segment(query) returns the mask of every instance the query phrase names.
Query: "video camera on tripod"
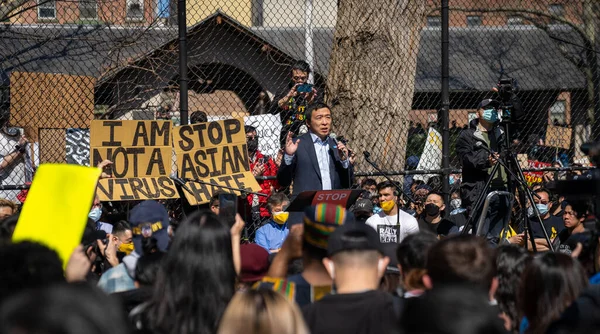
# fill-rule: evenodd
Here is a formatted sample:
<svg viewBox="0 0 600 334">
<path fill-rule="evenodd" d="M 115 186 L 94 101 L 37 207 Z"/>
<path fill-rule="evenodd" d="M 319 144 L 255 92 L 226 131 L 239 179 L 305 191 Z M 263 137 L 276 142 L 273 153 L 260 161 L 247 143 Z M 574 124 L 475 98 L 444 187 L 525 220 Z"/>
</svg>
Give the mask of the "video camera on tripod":
<svg viewBox="0 0 600 334">
<path fill-rule="evenodd" d="M 517 89 L 516 88 L 516 79 L 508 77 L 510 78 L 500 79 L 496 87 L 497 92 L 499 97 L 499 108 L 498 108 L 501 112 L 500 118 L 502 123 L 514 123 L 514 100 Z"/>
</svg>

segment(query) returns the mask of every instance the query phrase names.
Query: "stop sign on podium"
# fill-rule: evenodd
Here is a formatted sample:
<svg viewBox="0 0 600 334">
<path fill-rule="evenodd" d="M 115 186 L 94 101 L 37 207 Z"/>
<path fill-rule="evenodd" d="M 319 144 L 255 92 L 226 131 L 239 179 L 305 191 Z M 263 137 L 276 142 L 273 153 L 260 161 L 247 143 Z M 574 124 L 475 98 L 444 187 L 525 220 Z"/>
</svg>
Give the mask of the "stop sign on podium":
<svg viewBox="0 0 600 334">
<path fill-rule="evenodd" d="M 303 212 L 307 206 L 313 206 L 321 203 L 325 203 L 339 205 L 347 209 L 349 209 L 356 201 L 359 197 L 362 191 L 363 190 L 333 190 L 311 191 L 306 191 L 299 194 L 297 196 L 288 207 L 286 211 L 295 212 Z"/>
</svg>

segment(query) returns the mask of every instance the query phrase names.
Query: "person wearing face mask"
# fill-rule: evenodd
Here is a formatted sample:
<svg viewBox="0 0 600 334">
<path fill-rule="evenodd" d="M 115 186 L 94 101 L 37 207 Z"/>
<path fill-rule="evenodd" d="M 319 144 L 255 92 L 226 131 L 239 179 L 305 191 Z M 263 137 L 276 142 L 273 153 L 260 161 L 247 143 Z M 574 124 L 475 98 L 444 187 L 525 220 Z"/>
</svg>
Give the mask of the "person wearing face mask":
<svg viewBox="0 0 600 334">
<path fill-rule="evenodd" d="M 289 212 L 284 211 L 290 202 L 284 193 L 274 193 L 267 199 L 267 206 L 271 214 L 271 218 L 261 227 L 256 231 L 255 238 L 255 243 L 265 249 L 270 253 L 275 253 L 279 251 L 284 241 L 287 237 L 289 233 L 289 230 L 287 222 L 289 216 Z"/>
<path fill-rule="evenodd" d="M 378 232 L 382 243 L 400 243 L 406 236 L 419 232 L 419 228 L 417 220 L 409 214 L 399 209 L 398 203 L 398 197 L 397 190 L 394 184 L 388 181 L 384 181 L 378 185 L 379 198 L 382 212 L 372 215 L 365 223 L 370 226 Z"/>
<path fill-rule="evenodd" d="M 446 207 L 444 203 L 443 198 L 439 193 L 434 192 L 430 192 L 427 196 L 424 203 L 424 209 L 418 219 L 419 229 L 421 231 L 428 231 L 433 233 L 436 235 L 447 236 L 452 228 L 455 226 L 453 222 L 445 218 L 443 214 Z"/>
<path fill-rule="evenodd" d="M 118 249 L 117 256 L 120 262 L 123 257 L 130 254 L 134 251 L 133 236 L 131 226 L 125 221 L 119 221 L 114 225 L 113 230 L 112 236 L 115 243 Z"/>
<path fill-rule="evenodd" d="M 276 176 L 278 170 L 277 166 L 271 157 L 263 155 L 258 148 L 259 146 L 259 137 L 256 128 L 246 124 L 245 129 L 250 165 L 250 169 L 255 177 Z M 249 205 L 253 213 L 253 217 L 259 216 L 261 221 L 268 219 L 270 215 L 266 205 L 267 203 L 267 197 L 260 197 L 252 194 L 247 197 Z M 257 181 L 262 189 L 258 192 L 270 195 L 273 190 L 277 191 L 280 187 L 276 179 L 270 180 L 263 180 Z"/>
<path fill-rule="evenodd" d="M 89 218 L 95 222 L 96 226 L 96 230 L 100 230 L 105 232 L 108 234 L 112 234 L 113 227 L 111 224 L 105 223 L 100 221 L 103 213 L 102 205 L 97 194 L 94 199 L 92 207 L 88 215 Z"/>
<path fill-rule="evenodd" d="M 553 241 L 565 228 L 562 217 L 552 215 L 553 208 L 550 199 L 552 196 L 551 192 L 545 188 L 540 188 L 534 192 L 540 197 L 534 196 L 534 201 L 546 230 L 551 241 Z M 535 217 L 533 207 L 528 207 L 528 214 L 533 235 L 538 251 L 545 251 L 549 250 L 547 243 L 537 217 Z M 528 247 L 531 250 L 531 241 L 527 239 Z"/>
<path fill-rule="evenodd" d="M 498 111 L 499 103 L 491 99 L 487 99 L 480 102 L 477 112 L 477 118 L 470 122 L 469 129 L 462 131 L 456 143 L 456 151 L 462 166 L 461 200 L 461 206 L 467 210 L 467 217 L 473 209 L 474 211 L 483 209 L 473 207 L 483 191 L 492 169 L 500 157 L 499 152 L 506 152 L 506 145 L 505 134 L 501 127 L 496 126 L 499 120 Z M 503 227 L 510 217 L 509 203 L 506 196 L 494 196 L 490 201 L 485 223 L 486 239 L 492 244 L 498 244 Z M 507 172 L 501 166 L 489 186 L 488 192 L 507 190 Z"/>
</svg>

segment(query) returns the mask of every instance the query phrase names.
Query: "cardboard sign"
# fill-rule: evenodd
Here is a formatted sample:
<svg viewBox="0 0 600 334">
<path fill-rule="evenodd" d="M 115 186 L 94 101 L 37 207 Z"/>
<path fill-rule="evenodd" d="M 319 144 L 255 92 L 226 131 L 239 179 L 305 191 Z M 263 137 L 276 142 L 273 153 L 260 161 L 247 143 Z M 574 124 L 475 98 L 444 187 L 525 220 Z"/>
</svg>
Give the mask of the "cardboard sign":
<svg viewBox="0 0 600 334">
<path fill-rule="evenodd" d="M 280 143 L 279 138 L 282 126 L 280 117 L 279 115 L 266 114 L 260 115 L 244 116 L 244 124 L 252 126 L 256 128 L 257 133 L 259 140 L 259 144 L 258 149 L 263 155 L 267 156 L 276 157 L 280 148 Z M 218 116 L 209 116 L 208 121 L 216 121 L 226 119 Z"/>
<path fill-rule="evenodd" d="M 177 167 L 180 177 L 184 179 L 196 179 L 213 184 L 256 191 L 261 189 L 250 170 L 243 119 L 239 118 L 174 127 L 173 136 L 174 146 L 177 158 Z M 188 187 L 193 191 L 193 196 L 185 191 L 185 195 L 191 205 L 208 203 L 213 192 L 217 191 L 218 187 L 192 182 L 187 182 Z"/>
<path fill-rule="evenodd" d="M 113 161 L 112 170 L 113 178 L 100 180 L 98 194 L 101 200 L 117 201 L 155 199 L 179 198 L 174 182 L 167 176 L 171 173 L 172 149 L 172 123 L 168 121 L 139 121 L 135 120 L 125 121 L 100 121 L 92 121 L 90 139 L 92 164 L 96 165 L 106 159 Z"/>
<path fill-rule="evenodd" d="M 543 172 L 524 172 L 524 175 L 527 182 L 530 187 L 533 184 L 539 183 L 543 181 Z M 551 163 L 539 162 L 541 161 L 533 160 L 528 160 L 528 164 L 527 168 L 538 168 L 551 167 L 552 165 Z"/>
<path fill-rule="evenodd" d="M 544 142 L 545 146 L 556 147 L 566 149 L 570 149 L 572 130 L 571 132 L 571 128 L 561 127 L 560 126 L 548 125 L 547 127 L 545 140 Z"/>
<path fill-rule="evenodd" d="M 171 144 L 171 136 L 172 126 L 170 121 L 106 121 L 100 120 L 91 122 L 91 134 L 90 143 L 92 154 L 92 162 L 94 166 L 106 159 L 113 161 L 113 177 L 119 178 L 163 176 L 168 175 L 170 171 L 172 151 Z"/>
<path fill-rule="evenodd" d="M 152 199 L 170 199 L 179 197 L 174 181 L 167 176 L 162 176 L 158 177 L 138 178 L 113 178 L 100 180 L 98 184 L 98 196 L 101 201 L 106 201 L 110 200 L 115 201 L 141 200 Z"/>
<path fill-rule="evenodd" d="M 39 167 L 37 171 L 21 213 L 12 238 L 14 242 L 29 240 L 41 243 L 58 252 L 65 266 L 76 245 L 80 243 L 94 196 L 97 180 L 101 173 L 100 169 L 66 164 L 44 164 Z"/>
</svg>

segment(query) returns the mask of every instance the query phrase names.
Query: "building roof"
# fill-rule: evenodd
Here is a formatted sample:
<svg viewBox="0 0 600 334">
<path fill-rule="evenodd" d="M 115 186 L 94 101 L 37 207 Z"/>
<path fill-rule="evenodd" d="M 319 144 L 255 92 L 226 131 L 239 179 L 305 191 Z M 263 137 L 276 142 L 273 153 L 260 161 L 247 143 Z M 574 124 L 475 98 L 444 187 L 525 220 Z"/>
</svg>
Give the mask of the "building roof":
<svg viewBox="0 0 600 334">
<path fill-rule="evenodd" d="M 94 76 L 102 80 L 128 65 L 133 65 L 146 56 L 162 48 L 173 47 L 177 42 L 177 27 L 136 27 L 127 28 L 111 26 L 69 25 L 0 25 L 0 71 L 3 85 L 7 85 L 8 74 L 13 71 L 60 73 Z M 584 88 L 584 79 L 579 70 L 561 54 L 556 42 L 543 31 L 529 26 L 516 26 L 494 27 L 483 26 L 472 28 L 450 28 L 450 84 L 452 90 L 468 90 L 487 91 L 498 79 L 502 69 L 506 75 L 518 78 L 522 90 L 571 89 Z M 303 28 L 287 28 L 245 27 L 223 13 L 218 12 L 187 30 L 190 34 L 216 16 L 222 16 L 225 23 L 261 43 L 270 44 L 273 50 L 286 58 L 303 59 L 305 38 Z M 426 28 L 422 30 L 416 77 L 416 92 L 440 91 L 441 75 L 441 32 L 439 28 Z M 315 71 L 326 77 L 333 38 L 333 28 L 314 28 Z"/>
</svg>

